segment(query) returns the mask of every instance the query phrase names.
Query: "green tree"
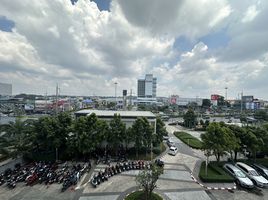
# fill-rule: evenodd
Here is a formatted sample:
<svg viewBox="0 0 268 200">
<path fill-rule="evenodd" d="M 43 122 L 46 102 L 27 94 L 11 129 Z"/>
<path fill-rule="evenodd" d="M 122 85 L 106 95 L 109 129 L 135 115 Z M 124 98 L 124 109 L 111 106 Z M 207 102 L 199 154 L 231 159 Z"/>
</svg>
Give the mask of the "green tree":
<svg viewBox="0 0 268 200">
<path fill-rule="evenodd" d="M 74 138 L 76 142 L 76 147 L 79 153 L 80 153 L 85 156 L 87 155 L 96 149 L 101 143 L 104 137 L 102 134 L 104 133 L 104 130 L 106 126 L 102 122 L 98 122 L 98 119 L 97 117 L 94 113 L 86 117 L 80 117 L 75 121 L 74 126 L 74 132 L 75 136 L 71 138 Z"/>
<path fill-rule="evenodd" d="M 197 117 L 192 109 L 190 108 L 183 116 L 185 126 L 189 128 L 194 128 L 196 124 L 197 120 Z"/>
<path fill-rule="evenodd" d="M 152 194 L 153 190 L 157 187 L 156 183 L 160 175 L 163 174 L 163 168 L 156 165 L 157 164 L 152 164 L 150 168 L 151 169 L 146 169 L 139 172 L 138 176 L 136 178 L 136 182 L 139 187 L 144 191 L 145 196 L 145 200 L 149 200 L 152 198 Z"/>
<path fill-rule="evenodd" d="M 150 123 L 147 119 L 148 118 L 143 117 L 142 119 L 143 121 L 142 126 L 143 124 L 143 144 L 146 148 L 147 149 L 146 153 L 147 155 L 147 151 L 151 148 L 151 146 L 153 143 L 153 128 Z"/>
<path fill-rule="evenodd" d="M 256 111 L 254 115 L 255 119 L 262 120 L 264 121 L 268 119 L 268 116 L 266 111 L 264 110 L 260 110 Z"/>
<path fill-rule="evenodd" d="M 166 136 L 168 134 L 166 130 L 164 122 L 160 119 L 162 118 L 157 117 L 156 120 L 156 134 L 154 136 L 154 143 L 156 144 L 160 144 L 162 142 L 163 138 L 163 136 Z"/>
<path fill-rule="evenodd" d="M 235 137 L 236 145 L 233 150 L 234 152 L 234 158 L 235 162 L 237 160 L 237 156 L 238 152 L 240 152 L 245 144 L 244 140 L 245 130 L 244 128 L 234 125 L 230 125 L 228 126 L 230 130 L 231 130 Z"/>
<path fill-rule="evenodd" d="M 229 127 L 222 127 L 220 124 L 220 123 L 213 122 L 208 126 L 206 131 L 205 133 L 201 135 L 201 138 L 203 143 L 203 147 L 204 149 L 212 152 L 215 156 L 218 162 L 220 161 L 220 157 L 224 154 L 224 152 L 229 150 L 231 149 L 231 145 L 229 144 L 230 140 L 230 138 L 232 138 L 230 129 L 227 128 Z"/>
<path fill-rule="evenodd" d="M 128 149 L 129 144 L 133 141 L 133 137 L 134 133 L 132 127 L 131 127 L 127 128 L 127 129 L 125 133 L 124 139 L 125 147 L 126 152 Z"/>
<path fill-rule="evenodd" d="M 205 108 L 209 108 L 211 105 L 211 100 L 209 99 L 203 99 L 202 103 L 202 107 Z"/>
<path fill-rule="evenodd" d="M 151 144 L 152 140 L 152 136 L 153 130 L 150 124 L 147 119 L 143 117 L 140 117 L 136 119 L 132 126 L 133 139 L 135 148 L 136 150 L 136 155 L 138 158 L 138 153 L 140 150 L 142 146 L 144 146 L 148 148 Z"/>
<path fill-rule="evenodd" d="M 125 142 L 126 132 L 126 127 L 125 123 L 122 122 L 120 115 L 115 114 L 113 118 L 110 122 L 109 127 L 109 131 L 107 139 L 108 144 L 109 144 L 112 146 L 116 153 L 117 155 L 118 151 L 119 145 L 123 143 L 124 140 Z"/>
<path fill-rule="evenodd" d="M 55 150 L 54 142 L 53 140 L 55 133 L 55 118 L 53 117 L 46 116 L 41 118 L 34 123 L 33 148 L 37 150 L 37 152 L 50 152 Z"/>
</svg>

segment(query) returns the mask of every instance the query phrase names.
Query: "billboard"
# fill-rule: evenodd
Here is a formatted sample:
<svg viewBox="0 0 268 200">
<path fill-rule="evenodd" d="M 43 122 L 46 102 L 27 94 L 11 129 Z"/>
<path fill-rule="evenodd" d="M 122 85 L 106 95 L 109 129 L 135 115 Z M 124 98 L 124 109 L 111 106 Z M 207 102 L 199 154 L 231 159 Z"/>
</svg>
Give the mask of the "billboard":
<svg viewBox="0 0 268 200">
<path fill-rule="evenodd" d="M 123 96 L 127 96 L 127 90 L 123 90 Z"/>
<path fill-rule="evenodd" d="M 177 96 L 171 96 L 170 101 L 171 104 L 176 104 L 177 102 Z"/>
<path fill-rule="evenodd" d="M 217 101 L 218 100 L 219 100 L 220 95 L 214 94 L 211 95 L 211 100 Z"/>
</svg>

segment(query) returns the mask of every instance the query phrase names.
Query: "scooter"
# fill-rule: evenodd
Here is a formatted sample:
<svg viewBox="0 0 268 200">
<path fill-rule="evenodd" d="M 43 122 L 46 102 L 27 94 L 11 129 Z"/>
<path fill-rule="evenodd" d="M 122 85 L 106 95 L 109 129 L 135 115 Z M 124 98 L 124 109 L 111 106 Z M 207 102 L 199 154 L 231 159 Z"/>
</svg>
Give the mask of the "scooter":
<svg viewBox="0 0 268 200">
<path fill-rule="evenodd" d="M 94 176 L 96 175 L 94 175 L 90 182 L 94 188 L 96 188 L 98 184 L 97 178 Z"/>
</svg>

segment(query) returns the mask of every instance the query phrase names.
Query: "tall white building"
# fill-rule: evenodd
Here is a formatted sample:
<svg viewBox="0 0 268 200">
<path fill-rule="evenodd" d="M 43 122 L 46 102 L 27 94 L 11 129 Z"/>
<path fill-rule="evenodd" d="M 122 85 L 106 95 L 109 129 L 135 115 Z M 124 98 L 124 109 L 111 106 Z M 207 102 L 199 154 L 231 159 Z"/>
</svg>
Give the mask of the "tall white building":
<svg viewBox="0 0 268 200">
<path fill-rule="evenodd" d="M 154 75 L 152 74 L 146 74 L 145 79 L 138 79 L 138 83 L 137 92 L 138 98 L 156 98 L 157 79 L 157 78 L 152 76 Z"/>
<path fill-rule="evenodd" d="M 3 96 L 11 96 L 12 94 L 12 84 L 0 83 L 0 95 Z"/>
<path fill-rule="evenodd" d="M 137 86 L 137 103 L 148 104 L 152 104 L 157 102 L 156 99 L 157 80 L 157 78 L 152 76 L 154 75 L 152 74 L 146 74 L 145 79 L 138 79 Z"/>
</svg>

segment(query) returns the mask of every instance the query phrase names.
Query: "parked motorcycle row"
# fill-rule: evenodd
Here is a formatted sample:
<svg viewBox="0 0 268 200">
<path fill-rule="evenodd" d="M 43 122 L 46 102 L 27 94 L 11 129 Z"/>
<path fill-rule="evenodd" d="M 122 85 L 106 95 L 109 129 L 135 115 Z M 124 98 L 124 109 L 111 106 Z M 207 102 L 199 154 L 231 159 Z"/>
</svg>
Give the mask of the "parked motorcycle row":
<svg viewBox="0 0 268 200">
<path fill-rule="evenodd" d="M 31 186 L 38 183 L 41 184 L 46 184 L 46 185 L 55 183 L 62 184 L 62 190 L 60 191 L 64 191 L 71 186 L 77 184 L 78 181 L 85 172 L 91 168 L 90 162 L 87 162 L 82 165 L 78 164 L 70 166 L 66 163 L 59 165 L 55 163 L 47 162 L 39 162 L 35 163 L 21 167 L 19 164 L 16 164 L 14 169 L 12 171 L 9 167 L 4 173 L 0 174 L 0 185 L 6 186 L 11 189 L 15 188 L 18 182 L 23 182 L 27 185 Z"/>
<path fill-rule="evenodd" d="M 146 169 L 144 168 L 150 169 L 151 163 L 149 162 L 145 162 L 140 160 L 140 161 L 117 162 L 117 164 L 109 166 L 108 166 L 103 170 L 99 171 L 99 172 L 94 174 L 90 182 L 93 187 L 95 187 L 95 188 L 103 182 L 106 181 L 111 177 L 122 172 L 131 170 L 135 170 Z"/>
</svg>

